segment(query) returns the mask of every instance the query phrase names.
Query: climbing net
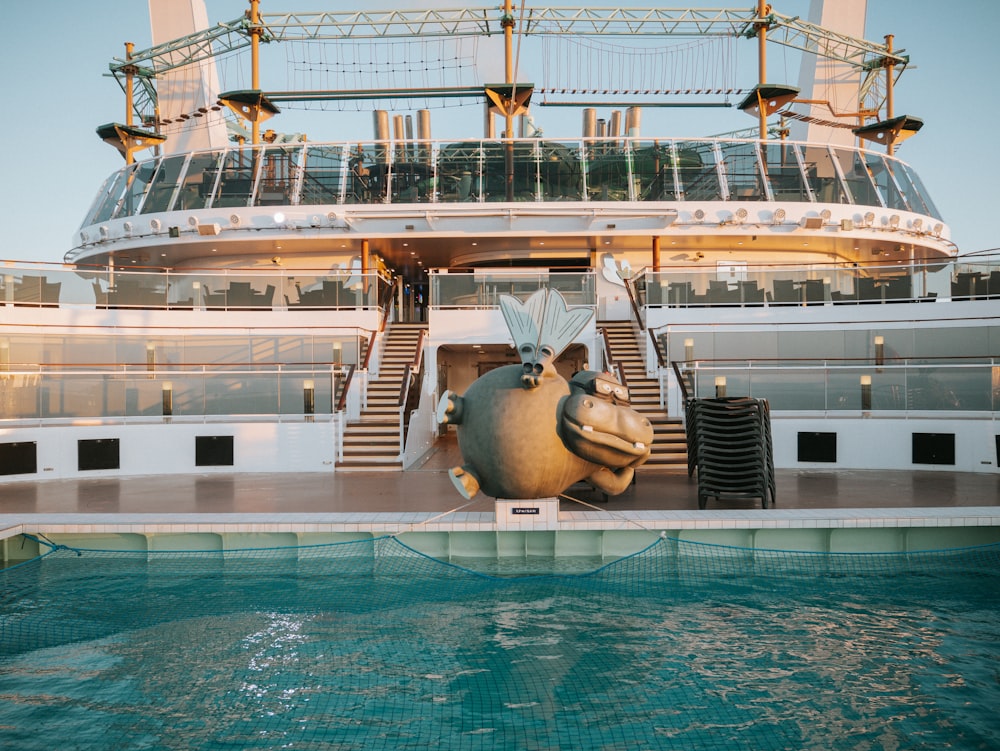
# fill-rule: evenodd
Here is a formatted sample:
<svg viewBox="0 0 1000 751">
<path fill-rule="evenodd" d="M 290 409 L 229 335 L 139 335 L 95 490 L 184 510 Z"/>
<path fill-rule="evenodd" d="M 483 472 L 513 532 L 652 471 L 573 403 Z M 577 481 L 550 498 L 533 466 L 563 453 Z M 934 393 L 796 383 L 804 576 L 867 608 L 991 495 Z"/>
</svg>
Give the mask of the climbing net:
<svg viewBox="0 0 1000 751">
<path fill-rule="evenodd" d="M 543 83 L 539 90 L 545 93 L 561 93 L 615 95 L 668 95 L 672 94 L 695 95 L 705 94 L 728 95 L 743 92 L 736 84 L 738 67 L 734 39 L 727 37 L 711 38 L 677 44 L 642 47 L 620 45 L 586 37 L 560 36 L 545 36 L 542 43 Z"/>
<path fill-rule="evenodd" d="M 370 92 L 415 89 L 438 89 L 476 87 L 481 85 L 477 69 L 478 37 L 453 36 L 436 38 L 405 40 L 374 39 L 338 42 L 334 44 L 306 40 L 288 42 L 282 45 L 286 58 L 286 85 L 288 90 L 304 92 L 315 91 Z M 289 107 L 331 109 L 371 109 L 371 98 L 346 98 L 327 101 L 289 102 Z M 425 107 L 446 107 L 449 100 L 429 97 L 421 100 Z M 375 102 L 391 103 L 396 101 L 388 94 Z M 414 99 L 407 99 L 407 106 L 415 109 Z"/>
</svg>

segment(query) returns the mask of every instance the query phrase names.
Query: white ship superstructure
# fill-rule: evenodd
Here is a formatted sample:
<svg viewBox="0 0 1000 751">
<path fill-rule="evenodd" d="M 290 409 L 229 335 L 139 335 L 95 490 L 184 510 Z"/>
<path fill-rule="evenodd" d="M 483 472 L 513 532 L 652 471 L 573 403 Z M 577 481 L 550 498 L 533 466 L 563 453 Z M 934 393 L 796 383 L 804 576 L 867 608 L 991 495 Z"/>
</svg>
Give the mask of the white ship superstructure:
<svg viewBox="0 0 1000 751">
<path fill-rule="evenodd" d="M 998 471 L 1000 389 L 1000 262 L 995 256 L 961 257 L 917 172 L 894 152 L 921 121 L 892 111 L 892 88 L 908 60 L 886 43 L 872 43 L 758 8 L 754 11 L 671 11 L 659 9 L 477 9 L 419 14 L 400 11 L 262 16 L 255 0 L 246 18 L 169 38 L 112 64 L 126 91 L 130 118 L 98 129 L 126 158 L 100 189 L 62 265 L 6 263 L 0 290 L 0 458 L 8 479 L 226 471 L 332 472 L 409 468 L 441 438 L 434 407 L 446 388 L 459 393 L 487 369 L 516 360 L 497 302 L 502 293 L 525 298 L 542 286 L 557 288 L 571 305 L 592 307 L 596 315 L 562 357 L 566 374 L 587 367 L 615 371 L 658 429 L 650 467 L 684 465 L 684 400 L 721 393 L 765 398 L 770 402 L 777 467 L 831 469 L 876 468 Z M 517 81 L 511 52 L 516 35 L 656 38 L 682 29 L 758 39 L 761 69 L 755 86 L 729 97 L 760 122 L 753 134 L 692 138 L 644 131 L 642 102 L 617 110 L 619 100 L 668 99 L 679 92 L 569 92 Z M 484 37 L 506 36 L 504 83 L 369 91 L 264 91 L 256 75 L 260 41 L 325 40 L 334 49 L 347 38 Z M 403 116 L 373 107 L 373 137 L 337 133 L 330 141 L 279 132 L 284 103 L 348 98 L 359 100 L 478 98 L 485 114 L 483 135 L 432 136 L 429 110 Z M 855 112 L 818 117 L 816 100 L 766 80 L 767 40 L 809 50 L 821 49 L 858 79 Z M 531 101 L 561 96 L 581 100 L 580 134 L 550 135 L 528 127 L 542 121 Z M 216 74 L 208 61 L 248 46 L 254 53 L 251 87 L 211 93 Z M 794 140 L 785 123 L 808 123 L 807 140 Z M 208 18 L 194 1 L 191 23 Z M 838 137 L 816 136 L 824 126 Z"/>
</svg>

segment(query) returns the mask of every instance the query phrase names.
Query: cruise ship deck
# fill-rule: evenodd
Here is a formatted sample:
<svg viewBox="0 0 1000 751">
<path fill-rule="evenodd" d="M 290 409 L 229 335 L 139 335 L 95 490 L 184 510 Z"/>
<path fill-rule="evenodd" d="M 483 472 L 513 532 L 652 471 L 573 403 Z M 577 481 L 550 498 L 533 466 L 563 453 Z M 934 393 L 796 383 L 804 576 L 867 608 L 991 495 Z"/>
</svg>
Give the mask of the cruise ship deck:
<svg viewBox="0 0 1000 751">
<path fill-rule="evenodd" d="M 725 544 L 808 549 L 825 552 L 906 551 L 995 543 L 1000 525 L 1000 475 L 958 472 L 776 470 L 776 507 L 763 510 L 755 500 L 727 498 L 698 510 L 696 480 L 680 469 L 640 469 L 630 490 L 609 499 L 582 484 L 569 489 L 559 504 L 558 520 L 498 532 L 494 500 L 481 494 L 467 502 L 455 492 L 447 471 L 461 456 L 454 440 L 443 440 L 414 468 L 405 472 L 313 473 L 292 477 L 279 473 L 204 474 L 17 482 L 6 484 L 0 515 L 0 530 L 11 562 L 21 558 L 16 549 L 18 534 L 38 534 L 85 547 L 119 546 L 127 537 L 157 538 L 161 544 L 191 544 L 192 535 L 231 536 L 240 546 L 253 547 L 401 533 L 431 554 L 470 556 L 501 553 L 505 546 L 495 540 L 534 531 L 541 539 L 561 534 L 631 532 L 634 540 L 610 551 L 603 540 L 599 552 L 613 557 L 657 532 Z M 553 541 L 549 552 L 593 554 L 592 545 L 561 547 Z M 476 533 L 477 544 L 455 543 L 464 533 Z M 483 535 L 493 538 L 484 547 Z"/>
</svg>

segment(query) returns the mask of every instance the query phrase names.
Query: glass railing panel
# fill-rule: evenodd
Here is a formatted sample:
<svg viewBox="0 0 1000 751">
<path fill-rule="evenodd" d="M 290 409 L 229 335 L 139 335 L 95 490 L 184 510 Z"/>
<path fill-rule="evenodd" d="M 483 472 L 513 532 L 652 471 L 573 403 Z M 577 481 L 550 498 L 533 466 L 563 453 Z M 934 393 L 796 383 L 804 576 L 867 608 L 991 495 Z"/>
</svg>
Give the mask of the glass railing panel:
<svg viewBox="0 0 1000 751">
<path fill-rule="evenodd" d="M 92 203 L 88 209 L 80 226 L 85 227 L 98 222 L 97 218 L 101 209 L 119 176 L 118 171 L 108 177 L 102 184 L 95 196 Z"/>
<path fill-rule="evenodd" d="M 390 203 L 426 203 L 435 200 L 435 186 L 437 182 L 433 163 L 427 160 L 409 159 L 410 154 L 416 154 L 413 150 L 401 147 L 400 159 L 394 162 L 391 169 L 390 198 Z"/>
<path fill-rule="evenodd" d="M 390 148 L 388 143 L 359 143 L 349 152 L 345 203 L 356 204 L 383 203 L 388 195 L 388 173 L 390 158 Z"/>
<path fill-rule="evenodd" d="M 802 146 L 803 164 L 811 190 L 817 202 L 826 203 L 839 203 L 846 204 L 850 203 L 850 199 L 835 167 L 833 154 L 827 146 L 810 146 Z"/>
<path fill-rule="evenodd" d="M 774 201 L 791 201 L 804 202 L 810 200 L 810 196 L 801 165 L 797 148 L 791 144 L 769 142 L 762 147 L 764 156 L 767 176 L 770 184 L 771 194 Z"/>
<path fill-rule="evenodd" d="M 98 224 L 111 218 L 115 213 L 122 197 L 128 185 L 129 180 L 137 165 L 131 165 L 118 172 L 103 199 L 94 214 L 91 223 Z"/>
<path fill-rule="evenodd" d="M 204 152 L 193 154 L 183 175 L 175 203 L 174 210 L 200 209 L 208 206 L 211 200 L 220 176 L 219 166 L 224 152 Z"/>
<path fill-rule="evenodd" d="M 760 165 L 757 142 L 721 142 L 720 147 L 723 166 L 729 191 L 729 199 L 735 201 L 759 201 L 768 200 Z"/>
<path fill-rule="evenodd" d="M 541 196 L 543 201 L 583 200 L 583 179 L 582 150 L 579 142 L 563 143 L 548 141 L 539 141 L 538 146 L 539 161 L 538 166 Z"/>
<path fill-rule="evenodd" d="M 558 290 L 569 306 L 585 305 L 590 306 L 597 304 L 594 280 L 592 272 L 549 272 L 545 270 L 534 271 L 527 269 L 512 271 L 494 271 L 479 269 L 467 272 L 436 273 L 432 275 L 430 289 L 432 307 L 497 307 L 501 295 L 512 295 L 523 301 L 539 289 L 545 287 Z"/>
<path fill-rule="evenodd" d="M 334 396 L 336 392 L 336 380 L 333 373 L 296 373 L 282 372 L 278 380 L 278 414 L 314 414 L 329 415 L 334 412 Z"/>
<path fill-rule="evenodd" d="M 262 161 L 253 201 L 254 206 L 284 206 L 292 204 L 301 162 L 302 145 L 272 145 L 260 152 L 256 152 Z"/>
<path fill-rule="evenodd" d="M 541 194 L 538 141 L 518 142 L 483 142 L 483 200 L 494 202 L 513 201 L 538 201 Z M 507 166 L 509 160 L 512 166 L 509 193 L 508 190 Z M 473 192 L 477 187 L 474 180 Z"/>
<path fill-rule="evenodd" d="M 843 169 L 845 181 L 852 198 L 852 202 L 856 205 L 877 207 L 882 206 L 882 201 L 863 155 L 855 150 L 835 149 L 841 161 Z"/>
<path fill-rule="evenodd" d="M 630 145 L 632 174 L 635 188 L 634 193 L 637 200 L 678 200 L 678 192 L 675 180 L 674 162 L 676 153 L 670 141 L 632 141 Z"/>
<path fill-rule="evenodd" d="M 203 384 L 204 402 L 203 412 L 193 411 L 189 414 L 220 415 L 238 414 L 251 415 L 279 414 L 280 379 L 278 374 L 248 374 L 244 376 L 236 376 L 229 374 L 204 376 Z M 175 392 L 175 414 L 186 414 L 184 400 L 179 403 Z M 192 408 L 197 405 L 197 394 L 193 394 Z M 177 412 L 178 405 L 182 411 Z"/>
<path fill-rule="evenodd" d="M 915 171 L 907 165 L 903 163 L 898 163 L 897 167 L 897 171 L 902 170 L 908 180 L 909 185 L 914 194 L 913 205 L 923 205 L 923 213 L 941 219 L 940 213 L 931 199 L 930 195 L 919 177 Z"/>
<path fill-rule="evenodd" d="M 685 201 L 714 201 L 723 200 L 722 188 L 716 163 L 716 158 L 713 142 L 678 141 L 675 147 L 677 151 L 677 179 Z"/>
<path fill-rule="evenodd" d="M 136 214 L 141 204 L 148 186 L 153 177 L 156 161 L 146 161 L 138 164 L 131 177 L 119 207 L 115 214 L 116 218 L 128 217 Z"/>
<path fill-rule="evenodd" d="M 260 165 L 260 149 L 248 148 L 238 148 L 227 151 L 220 171 L 218 183 L 211 205 L 213 207 L 245 207 L 251 205 L 251 198 L 258 169 Z"/>
<path fill-rule="evenodd" d="M 866 151 L 862 153 L 870 174 L 879 191 L 886 206 L 891 209 L 902 210 L 907 210 L 908 206 L 895 181 L 892 176 L 892 172 L 887 160 L 880 154 Z"/>
<path fill-rule="evenodd" d="M 156 173 L 151 182 L 146 198 L 141 208 L 141 214 L 169 211 L 172 205 L 174 197 L 179 187 L 179 178 L 186 160 L 186 155 L 165 157 L 159 164 Z"/>
<path fill-rule="evenodd" d="M 629 201 L 632 175 L 632 155 L 620 142 L 588 141 L 584 145 L 586 168 L 587 199 L 595 201 Z"/>
<path fill-rule="evenodd" d="M 287 288 L 287 306 L 294 308 L 300 307 L 339 308 L 370 307 L 378 304 L 378 295 L 381 285 L 377 275 L 364 275 L 346 270 L 342 273 L 326 274 L 312 274 L 308 272 L 296 271 L 293 277 L 289 277 Z"/>
<path fill-rule="evenodd" d="M 53 307 L 58 306 L 61 298 L 62 282 L 57 272 L 43 272 L 29 273 L 25 271 L 5 270 L 0 278 L 0 300 L 9 304 Z"/>
<path fill-rule="evenodd" d="M 162 308 L 167 306 L 169 281 L 165 274 L 152 274 L 121 272 L 116 272 L 108 276 L 107 286 L 95 281 L 94 293 L 99 307 L 116 308 Z"/>
<path fill-rule="evenodd" d="M 995 409 L 996 390 L 1000 384 L 994 381 L 995 368 L 988 366 L 970 366 L 953 367 L 914 367 L 909 369 L 907 396 L 909 410 L 950 410 L 989 411 Z"/>
<path fill-rule="evenodd" d="M 344 148 L 340 145 L 322 145 L 306 144 L 304 154 L 305 163 L 301 183 L 300 203 L 304 205 L 335 204 L 343 202 L 343 178 L 345 170 Z M 352 176 L 353 180 L 361 176 Z"/>
<path fill-rule="evenodd" d="M 483 161 L 482 146 L 480 142 L 471 141 L 442 145 L 438 152 L 436 176 L 437 200 L 444 202 L 463 202 L 480 200 L 484 190 L 483 177 Z"/>
</svg>

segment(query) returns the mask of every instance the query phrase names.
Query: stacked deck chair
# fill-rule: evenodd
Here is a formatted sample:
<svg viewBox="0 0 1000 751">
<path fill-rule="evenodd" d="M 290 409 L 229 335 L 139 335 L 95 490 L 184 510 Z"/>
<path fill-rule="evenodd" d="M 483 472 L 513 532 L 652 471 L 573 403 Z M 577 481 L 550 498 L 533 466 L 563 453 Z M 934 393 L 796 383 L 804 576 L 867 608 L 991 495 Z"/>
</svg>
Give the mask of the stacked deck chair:
<svg viewBox="0 0 1000 751">
<path fill-rule="evenodd" d="M 698 501 L 700 509 L 705 509 L 709 496 L 718 500 L 723 496 L 761 499 L 762 507 L 775 506 L 775 487 L 772 444 L 768 401 L 746 397 L 723 398 L 690 400 L 686 406 L 688 461 L 689 476 L 698 473 Z"/>
</svg>

